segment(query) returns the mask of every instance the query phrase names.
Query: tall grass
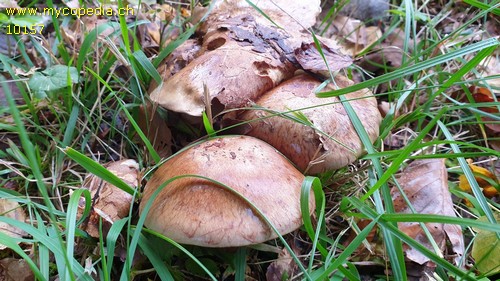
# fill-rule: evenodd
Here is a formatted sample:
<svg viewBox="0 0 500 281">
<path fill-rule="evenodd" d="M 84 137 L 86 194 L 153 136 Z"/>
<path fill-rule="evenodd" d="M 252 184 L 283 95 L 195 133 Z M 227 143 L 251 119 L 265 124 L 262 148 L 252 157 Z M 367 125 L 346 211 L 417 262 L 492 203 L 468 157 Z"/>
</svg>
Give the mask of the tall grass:
<svg viewBox="0 0 500 281">
<path fill-rule="evenodd" d="M 248 272 L 276 258 L 275 251 L 287 250 L 298 268 L 292 279 L 321 280 L 362 280 L 364 266 L 355 260 L 361 248 L 370 244 L 367 238 L 375 232 L 379 233 L 384 255 L 388 259 L 386 275 L 378 279 L 408 280 L 408 270 L 403 245 L 411 246 L 436 264 L 435 278 L 445 280 L 489 280 L 473 267 L 453 264 L 440 253 L 421 245 L 397 227 L 397 222 L 436 223 L 455 224 L 461 226 L 466 237 L 473 239 L 472 227 L 495 232 L 499 238 L 498 204 L 484 195 L 466 159 L 483 157 L 498 162 L 499 153 L 487 146 L 483 134 L 476 134 L 473 128 L 481 128 L 481 117 L 487 117 L 496 122 L 500 121 L 498 113 L 485 112 L 481 107 L 500 105 L 497 101 L 490 103 L 467 103 L 457 100 L 453 92 L 462 89 L 471 98 L 466 86 L 485 85 L 491 77 L 481 77 L 478 70 L 484 60 L 498 51 L 499 39 L 493 38 L 472 42 L 462 34 L 468 29 L 477 29 L 476 22 L 485 22 L 491 14 L 498 15 L 499 1 L 485 3 L 473 0 L 467 0 L 472 16 L 452 32 L 443 36 L 433 31 L 448 11 L 442 11 L 429 21 L 417 21 L 417 13 L 424 13 L 430 1 L 424 1 L 420 7 L 410 0 L 393 3 L 396 10 L 386 31 L 402 26 L 405 32 L 403 51 L 405 55 L 400 68 L 342 89 L 317 93 L 318 97 L 338 96 L 367 152 L 362 158 L 364 165 L 355 164 L 362 185 L 355 189 L 331 191 L 329 183 L 342 179 L 348 187 L 353 184 L 347 169 L 305 179 L 302 186 L 301 209 L 304 214 L 309 210 L 308 201 L 312 190 L 316 200 L 316 209 L 313 218 L 303 216 L 304 225 L 297 235 L 307 245 L 301 255 L 294 252 L 293 235 L 282 236 L 265 246 L 244 248 L 231 253 L 181 245 L 159 233 L 144 228 L 145 215 L 137 216 L 137 203 L 141 198 L 140 189 L 130 187 L 103 166 L 104 162 L 123 157 L 138 158 L 143 172 L 141 180 L 146 180 L 153 169 L 163 161 L 136 121 L 139 106 L 147 104 L 147 89 L 151 80 L 161 85 L 161 77 L 156 69 L 163 59 L 194 34 L 198 26 L 181 26 L 180 34 L 154 57 L 147 57 L 133 31 L 140 26 L 148 24 L 147 19 L 128 22 L 124 16 L 99 26 L 85 34 L 77 54 L 64 43 L 62 28 L 70 25 L 71 19 L 52 18 L 54 26 L 54 44 L 48 49 L 33 37 L 29 46 L 20 40 L 20 57 L 12 58 L 0 54 L 1 69 L 11 78 L 0 77 L 0 82 L 8 104 L 0 110 L 0 134 L 12 140 L 0 154 L 2 167 L 0 171 L 0 197 L 18 202 L 28 214 L 28 220 L 23 222 L 0 215 L 0 221 L 30 233 L 28 237 L 14 238 L 0 232 L 0 242 L 12 251 L 10 256 L 24 260 L 38 280 L 49 280 L 57 276 L 61 280 L 143 280 L 147 278 L 160 280 L 207 279 L 216 280 L 231 276 L 238 280 L 244 280 Z M 395 176 L 410 160 L 445 157 L 451 172 L 463 171 L 474 194 L 465 194 L 453 187 L 454 178 L 450 178 L 453 195 L 471 199 L 472 208 L 456 202 L 457 213 L 470 217 L 395 213 L 389 188 L 398 184 Z M 92 199 L 88 190 L 80 188 L 85 173 L 92 173 L 135 196 L 128 216 L 117 221 L 105 232 L 100 221 L 101 236 L 96 240 L 80 229 L 90 211 Z M 80 81 L 43 100 L 36 99 L 19 73 L 26 73 L 38 63 L 27 51 L 31 45 L 46 66 L 61 64 L 76 67 L 81 77 Z M 379 138 L 373 145 L 345 94 L 365 88 L 374 89 L 385 83 L 394 83 L 387 92 L 377 94 L 377 98 L 386 100 L 393 105 L 383 119 Z M 384 150 L 383 140 L 392 133 L 405 129 L 415 133 L 400 149 Z M 298 109 L 283 113 L 268 112 L 273 116 L 280 116 L 313 127 Z M 241 198 L 274 230 L 278 231 L 260 210 L 230 187 L 206 178 Z M 204 115 L 205 131 L 212 137 L 229 129 L 215 130 L 209 116 Z M 21 102 L 17 102 L 7 83 L 14 83 L 19 90 Z M 344 229 L 335 229 L 331 224 L 341 216 Z M 349 232 L 357 232 L 348 245 L 342 243 Z M 409 111 L 402 110 L 415 100 L 424 100 Z M 362 229 L 355 224 L 360 219 L 369 219 L 369 223 Z M 467 244 L 464 263 L 473 263 Z M 106 39 L 99 36 L 109 29 L 115 30 Z M 334 17 L 338 11 L 335 7 L 326 15 Z M 434 54 L 442 46 L 447 46 L 443 54 Z M 10 191 L 6 186 L 13 183 L 19 187 Z M 85 206 L 79 206 L 81 197 L 87 198 Z M 151 167 L 144 159 L 153 159 L 155 166 Z M 334 196 L 341 199 L 333 203 L 327 199 Z M 205 137 L 201 133 L 189 138 L 194 139 Z M 429 147 L 433 154 L 420 153 Z M 486 216 L 486 221 L 477 220 L 477 216 Z M 151 207 L 150 201 L 145 208 L 146 214 Z M 122 8 L 125 2 L 118 0 L 118 6 Z M 48 7 L 54 7 L 54 2 L 48 1 Z M 353 66 L 346 74 L 357 70 Z M 457 133 L 468 137 L 457 138 Z"/>
</svg>

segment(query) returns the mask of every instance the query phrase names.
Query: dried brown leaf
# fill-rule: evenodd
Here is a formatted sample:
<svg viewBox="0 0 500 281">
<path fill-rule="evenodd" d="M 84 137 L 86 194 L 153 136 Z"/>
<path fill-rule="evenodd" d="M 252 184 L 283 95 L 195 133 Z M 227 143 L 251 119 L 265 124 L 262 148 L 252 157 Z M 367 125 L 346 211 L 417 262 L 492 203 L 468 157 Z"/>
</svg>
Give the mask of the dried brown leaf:
<svg viewBox="0 0 500 281">
<path fill-rule="evenodd" d="M 161 158 L 166 158 L 172 154 L 171 145 L 172 147 L 172 137 L 171 132 L 166 121 L 162 118 L 155 108 L 151 103 L 147 102 L 146 106 L 140 106 L 139 111 L 137 122 L 139 126 L 153 146 L 155 150 Z"/>
<path fill-rule="evenodd" d="M 360 20 L 358 20 L 344 16 L 339 15 L 333 20 L 332 25 L 335 29 L 334 33 L 344 39 L 348 42 L 354 44 L 358 44 L 365 45 L 363 38 L 365 36 L 361 36 L 361 30 L 364 25 Z"/>
<path fill-rule="evenodd" d="M 321 10 L 320 5 L 322 1 L 316 0 L 293 1 L 281 0 L 274 0 L 272 1 L 252 1 L 261 11 L 279 26 L 286 29 L 291 32 L 299 32 L 307 29 L 315 24 L 316 18 L 319 14 Z M 215 5 L 210 16 L 207 19 L 201 29 L 202 33 L 215 23 L 234 17 L 244 15 L 250 15 L 256 18 L 257 22 L 262 25 L 272 26 L 272 23 L 257 10 L 246 1 L 236 0 L 227 0 L 223 1 L 218 1 Z M 206 10 L 201 9 L 196 13 L 203 14 Z"/>
<path fill-rule="evenodd" d="M 0 261 L 0 280 L 5 281 L 26 281 L 35 280 L 33 272 L 26 261 L 22 259 L 9 258 L 5 258 Z"/>
<path fill-rule="evenodd" d="M 448 188 L 448 176 L 446 168 L 444 164 L 444 159 L 428 159 L 424 160 L 417 160 L 411 163 L 402 173 L 398 180 L 401 187 L 416 213 L 423 214 L 435 214 L 455 217 L 451 195 Z M 425 223 L 426 226 L 434 240 L 439 247 L 441 251 L 445 251 L 446 241 L 446 236 L 451 243 L 454 254 L 454 259 L 457 265 L 464 253 L 464 242 L 462 232 L 460 227 L 456 225 L 435 223 Z M 400 229 L 415 240 L 429 249 L 433 250 L 432 246 L 419 223 L 413 222 L 397 223 Z M 412 213 L 412 211 L 397 188 L 392 188 L 392 194 L 395 210 L 399 213 Z M 415 249 L 406 246 L 405 251 L 407 259 L 422 265 L 430 260 Z"/>
<path fill-rule="evenodd" d="M 298 62 L 302 67 L 304 69 L 321 75 L 325 77 L 330 77 L 329 71 L 334 72 L 347 67 L 351 65 L 353 61 L 351 57 L 343 54 L 338 50 L 333 49 L 326 45 L 321 42 L 321 48 L 325 58 L 324 60 L 314 43 L 302 43 L 300 48 L 295 49 L 295 56 Z M 329 69 L 327 68 L 327 64 L 328 64 Z M 327 63 L 326 65 L 325 61 L 325 59 Z"/>
<path fill-rule="evenodd" d="M 169 79 L 172 76 L 177 73 L 188 65 L 193 60 L 200 55 L 201 46 L 199 41 L 195 39 L 188 39 L 175 49 L 159 66 L 157 70 L 163 78 L 165 80 Z M 149 91 L 154 91 L 158 85 L 153 79 L 150 85 Z"/>
<path fill-rule="evenodd" d="M 0 2 L 0 9 L 11 8 L 20 8 L 17 2 L 18 1 L 12 0 L 4 0 Z"/>
<path fill-rule="evenodd" d="M 92 208 L 88 222 L 84 229 L 93 237 L 99 237 L 99 220 L 102 219 L 105 231 L 113 224 L 113 222 L 128 215 L 133 197 L 128 193 L 106 182 L 94 175 L 89 175 L 85 180 L 82 187 L 89 189 L 91 193 L 92 203 Z M 104 165 L 107 169 L 121 179 L 130 186 L 135 188 L 139 185 L 138 174 L 139 167 L 137 162 L 131 159 L 121 160 L 122 161 L 112 162 Z M 81 209 L 86 204 L 83 198 L 80 203 Z"/>
<path fill-rule="evenodd" d="M 287 249 L 283 249 L 279 254 L 277 259 L 272 262 L 267 269 L 266 274 L 266 281 L 274 281 L 289 280 L 290 278 L 297 269 L 297 265 L 290 254 Z"/>
<path fill-rule="evenodd" d="M 26 216 L 24 211 L 21 207 L 18 202 L 12 200 L 4 199 L 0 199 L 0 215 L 6 217 L 14 219 L 24 223 L 26 219 Z M 11 237 L 16 238 L 20 238 L 28 234 L 24 231 L 4 222 L 0 222 L 0 232 L 4 233 Z M 0 251 L 7 247 L 1 244 L 0 245 Z"/>
</svg>

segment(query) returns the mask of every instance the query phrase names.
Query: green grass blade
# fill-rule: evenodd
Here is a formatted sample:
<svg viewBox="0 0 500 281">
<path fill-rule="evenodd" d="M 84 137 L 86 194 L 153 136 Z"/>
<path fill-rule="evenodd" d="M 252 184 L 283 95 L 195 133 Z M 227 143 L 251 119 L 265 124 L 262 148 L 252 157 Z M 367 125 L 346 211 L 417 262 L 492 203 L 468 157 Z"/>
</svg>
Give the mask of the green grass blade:
<svg viewBox="0 0 500 281">
<path fill-rule="evenodd" d="M 100 250 L 101 256 L 100 261 L 101 259 L 101 268 L 100 279 L 106 281 L 110 281 L 110 276 L 109 278 L 108 273 L 111 274 L 111 270 L 108 266 L 107 260 L 107 256 L 109 257 L 110 255 L 105 247 L 104 239 L 103 235 L 99 235 L 99 244 L 98 246 Z M 102 222 L 102 218 L 99 218 L 99 233 L 103 233 Z M 114 256 L 114 250 L 113 248 L 113 254 L 110 256 Z"/>
<path fill-rule="evenodd" d="M 387 252 L 391 263 L 394 276 L 398 280 L 407 280 L 406 268 L 404 260 L 403 248 L 401 242 L 385 229 L 382 228 L 383 236 Z M 375 149 L 364 127 L 359 118 L 347 99 L 342 94 L 339 98 L 347 113 L 361 141 L 369 154 L 375 152 Z M 378 212 L 381 214 L 385 212 L 391 213 L 395 211 L 392 204 L 392 199 L 389 188 L 385 182 L 381 184 L 384 201 L 383 203 L 377 190 L 373 192 L 375 202 Z M 383 175 L 383 170 L 379 160 L 375 158 L 372 160 L 374 168 L 379 178 Z M 321 45 L 314 33 L 312 33 L 315 44 L 327 67 L 330 71 L 327 61 L 321 48 Z M 334 82 L 334 78 L 330 70 L 331 79 Z"/>
<path fill-rule="evenodd" d="M 112 225 L 106 237 L 107 255 L 107 261 L 108 271 L 104 273 L 107 275 L 107 280 L 112 280 L 111 277 L 111 271 L 113 267 L 113 262 L 116 244 L 117 241 L 119 237 L 124 226 L 129 222 L 129 218 L 122 218 L 122 219 L 115 221 Z"/>
<path fill-rule="evenodd" d="M 50 276 L 50 252 L 48 248 L 44 245 L 39 243 L 38 248 L 38 262 L 40 270 L 44 278 L 40 280 L 49 280 Z M 36 211 L 35 216 L 36 214 L 36 220 L 38 225 L 38 229 L 43 232 L 44 232 L 45 225 L 39 213 Z"/>
<path fill-rule="evenodd" d="M 316 208 L 316 214 L 318 223 L 317 230 L 314 229 L 312 224 L 311 217 L 306 215 L 302 216 L 304 228 L 312 241 L 313 245 L 311 251 L 312 256 L 311 257 L 308 269 L 310 271 L 314 260 L 313 256 L 317 246 L 317 248 L 323 256 L 327 256 L 328 252 L 323 243 L 318 243 L 320 234 L 325 234 L 324 228 L 325 224 L 325 206 L 326 202 L 325 197 L 320 180 L 317 178 L 308 176 L 303 181 L 301 189 L 300 206 L 302 214 L 309 214 L 309 208 L 310 192 L 312 187 L 315 196 Z"/>
<path fill-rule="evenodd" d="M 319 97 L 326 97 L 339 96 L 348 93 L 367 88 L 412 74 L 422 71 L 429 68 L 449 61 L 465 55 L 488 48 L 492 48 L 495 49 L 500 44 L 496 38 L 491 38 L 475 43 L 465 47 L 437 57 L 402 68 L 397 71 L 388 73 L 366 81 L 358 83 L 348 87 L 331 91 L 319 93 L 316 95 Z"/>
<path fill-rule="evenodd" d="M 107 88 L 109 89 L 112 94 L 109 95 L 109 97 L 115 97 L 118 101 L 120 107 L 127 117 L 127 118 L 145 145 L 152 158 L 155 163 L 159 163 L 161 161 L 161 157 L 160 157 L 147 137 L 142 131 L 137 123 L 125 106 L 125 104 L 120 98 L 116 96 L 113 90 L 106 81 L 105 81 L 96 73 L 92 70 L 87 68 L 87 70 Z"/>
<path fill-rule="evenodd" d="M 247 248 L 245 247 L 239 247 L 236 252 L 234 256 L 235 274 L 235 281 L 245 281 L 246 279 L 246 270 L 247 262 L 246 264 L 247 254 Z"/>
<path fill-rule="evenodd" d="M 66 254 L 64 250 L 61 246 L 57 244 L 57 238 L 59 234 L 57 230 L 52 227 L 47 228 L 48 235 L 41 231 L 29 225 L 22 223 L 18 223 L 14 220 L 4 217 L 0 217 L 0 221 L 3 221 L 23 230 L 31 234 L 35 240 L 39 242 L 44 244 L 54 255 L 55 258 L 61 262 L 61 267 L 58 268 L 61 275 L 64 275 L 65 269 L 67 265 L 71 263 L 74 273 L 78 276 L 79 280 L 93 281 L 90 275 L 86 274 L 84 269 L 79 263 L 79 262 L 72 257 L 70 262 L 66 262 Z M 75 276 L 70 276 L 69 279 L 75 279 Z"/>
<path fill-rule="evenodd" d="M 38 148 L 34 146 L 29 137 L 19 111 L 10 91 L 9 87 L 4 87 L 4 80 L 3 76 L 0 76 L 0 86 L 2 86 L 10 109 L 10 111 L 18 130 L 18 135 L 24 152 L 29 162 L 29 166 L 31 169 L 33 176 L 36 181 L 36 185 L 43 199 L 45 205 L 48 209 L 48 214 L 52 222 L 56 223 L 57 221 L 55 215 L 55 208 L 50 199 L 47 188 L 44 183 L 43 175 L 41 171 L 40 158 L 37 156 Z M 62 250 L 65 246 L 61 234 L 57 231 L 56 235 L 59 246 Z M 61 256 L 64 257 L 66 264 L 70 264 L 70 257 L 67 256 L 65 251 L 62 251 Z M 74 280 L 73 274 L 70 280 Z"/>
<path fill-rule="evenodd" d="M 424 138 L 431 129 L 433 129 L 439 119 L 447 110 L 447 108 L 442 108 L 434 117 L 427 126 L 422 129 L 419 135 L 402 150 L 400 151 L 399 155 L 392 163 L 382 176 L 378 180 L 363 196 L 361 199 L 363 201 L 365 200 L 389 180 L 399 169 L 401 165 L 418 145 Z"/>
<path fill-rule="evenodd" d="M 133 56 L 139 64 L 155 81 L 159 86 L 162 82 L 162 78 L 156 69 L 151 62 L 146 56 L 142 50 L 140 50 L 133 53 Z"/>
<path fill-rule="evenodd" d="M 415 249 L 431 260 L 438 265 L 464 279 L 461 280 L 476 280 L 472 273 L 467 273 L 450 263 L 425 247 L 398 229 L 392 222 L 388 222 L 383 219 L 376 211 L 371 209 L 358 199 L 350 197 L 346 199 L 353 207 L 357 209 L 363 214 L 374 221 L 377 220 L 380 227 L 387 229 L 389 231 L 396 237 L 405 243 L 409 246 Z"/>
<path fill-rule="evenodd" d="M 491 223 L 496 224 L 497 222 L 495 216 L 490 208 L 486 199 L 472 171 L 465 158 L 459 157 L 457 158 L 466 178 L 470 185 L 473 193 L 481 208 L 487 218 Z M 438 121 L 438 125 L 445 136 L 449 140 L 454 140 L 452 135 L 447 128 L 442 122 Z M 455 144 L 450 144 L 451 148 L 452 148 L 453 152 L 457 153 L 461 152 L 459 147 Z M 500 240 L 500 232 L 497 232 L 497 236 L 498 236 Z"/>
<path fill-rule="evenodd" d="M 33 261 L 24 251 L 13 238 L 2 232 L 0 232 L 0 239 L 1 243 L 13 251 L 21 257 L 28 265 L 38 280 L 49 280 L 44 278 L 44 276 L 37 266 Z"/>
<path fill-rule="evenodd" d="M 139 240 L 138 243 L 144 254 L 149 260 L 155 269 L 155 273 L 159 276 L 162 281 L 174 281 L 174 279 L 170 272 L 165 264 L 154 250 L 153 251 L 154 246 L 149 243 L 147 239 L 144 235 L 141 235 Z"/>
<path fill-rule="evenodd" d="M 183 33 L 175 40 L 169 43 L 166 47 L 161 50 L 157 57 L 153 59 L 152 63 L 154 67 L 158 67 L 163 60 L 178 47 L 188 39 L 194 34 L 198 26 L 199 25 L 194 25 Z"/>
<path fill-rule="evenodd" d="M 335 260 L 331 263 L 314 272 L 311 276 L 314 280 L 327 280 L 329 275 L 335 270 L 344 264 L 354 252 L 362 243 L 366 238 L 376 224 L 378 219 L 375 219 L 362 230 L 351 242 Z"/>
<path fill-rule="evenodd" d="M 216 135 L 216 133 L 205 111 L 204 110 L 202 114 L 203 124 L 205 129 L 209 137 L 215 137 Z"/>
<path fill-rule="evenodd" d="M 77 66 L 76 66 L 79 72 L 81 71 L 84 63 L 88 57 L 88 53 L 92 48 L 93 43 L 97 40 L 99 34 L 100 34 L 109 28 L 116 29 L 119 25 L 119 23 L 113 22 L 110 22 L 102 24 L 99 25 L 86 36 L 80 48 L 80 49 L 77 61 Z"/>
<path fill-rule="evenodd" d="M 488 4 L 483 1 L 484 2 L 482 2 L 475 0 L 464 0 L 464 2 L 470 5 L 480 9 L 487 10 L 491 10 L 491 13 L 496 14 L 494 15 L 500 16 L 500 9 L 498 8 L 493 7 L 496 6 L 498 7 L 499 5 L 498 1 L 492 1 L 492 2 Z"/>
<path fill-rule="evenodd" d="M 136 193 L 135 189 L 131 187 L 122 180 L 108 170 L 97 162 L 70 147 L 66 147 L 66 148 L 62 150 L 67 156 L 79 164 L 89 172 L 111 184 L 132 195 Z"/>
<path fill-rule="evenodd" d="M 204 270 L 212 281 L 217 281 L 217 278 L 211 273 L 209 269 L 204 266 L 202 262 L 198 259 L 190 252 L 181 245 L 169 238 L 161 234 L 151 230 L 147 229 L 143 229 L 141 230 L 145 232 L 155 236 L 169 243 L 180 250 L 190 258 Z M 123 273 L 122 275 L 122 280 L 126 280 L 126 278 L 123 278 Z"/>
<path fill-rule="evenodd" d="M 120 99 L 118 99 L 118 100 L 120 107 L 127 117 L 130 123 L 133 127 L 145 145 L 148 150 L 149 153 L 155 163 L 159 163 L 161 160 L 161 158 L 154 148 L 153 146 L 145 134 L 144 134 L 139 126 L 135 120 L 126 108 L 124 102 Z"/>
<path fill-rule="evenodd" d="M 500 224 L 477 220 L 472 219 L 452 217 L 440 215 L 426 214 L 383 214 L 381 218 L 387 221 L 398 222 L 413 222 L 436 223 L 440 223 L 453 224 L 460 225 L 464 227 L 473 227 L 485 230 L 496 232 L 500 232 Z"/>
<path fill-rule="evenodd" d="M 77 225 L 77 219 L 78 207 L 80 199 L 83 195 L 85 198 L 85 203 L 86 201 L 85 209 L 83 213 L 82 219 L 86 217 L 90 211 L 91 205 L 91 198 L 90 191 L 86 189 L 79 189 L 74 191 L 70 198 L 68 205 L 67 211 L 66 222 L 66 252 L 68 257 L 74 257 L 75 237 L 75 232 Z M 73 269 L 70 264 L 70 266 L 66 266 L 67 270 L 66 275 L 72 274 Z"/>
<path fill-rule="evenodd" d="M 283 29 L 282 27 L 281 27 L 274 21 L 268 15 L 252 2 L 249 0 L 245 0 L 249 5 L 265 18 L 278 28 Z"/>
<path fill-rule="evenodd" d="M 122 13 L 118 15 L 119 19 L 120 28 L 123 40 L 123 44 L 125 47 L 125 51 L 127 55 L 128 58 L 132 55 L 132 51 L 130 45 L 129 30 L 127 26 L 127 20 L 124 13 Z M 123 0 L 118 0 L 118 8 L 120 9 L 124 9 L 124 7 Z"/>
</svg>

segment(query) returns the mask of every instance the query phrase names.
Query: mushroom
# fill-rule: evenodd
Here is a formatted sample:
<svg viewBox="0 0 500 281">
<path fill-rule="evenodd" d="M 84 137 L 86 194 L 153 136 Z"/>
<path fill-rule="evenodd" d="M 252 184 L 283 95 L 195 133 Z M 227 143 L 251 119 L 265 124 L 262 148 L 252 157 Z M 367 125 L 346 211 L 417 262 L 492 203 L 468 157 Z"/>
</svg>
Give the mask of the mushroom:
<svg viewBox="0 0 500 281">
<path fill-rule="evenodd" d="M 130 194 L 92 174 L 88 174 L 81 186 L 90 190 L 92 201 L 92 208 L 87 223 L 80 226 L 91 236 L 97 238 L 103 233 L 99 229 L 99 222 L 102 218 L 103 228 L 105 234 L 114 222 L 127 216 L 133 201 L 133 195 Z M 106 163 L 104 166 L 112 173 L 129 185 L 134 188 L 139 185 L 139 165 L 134 159 L 125 159 L 119 161 Z M 79 205 L 78 217 L 80 218 L 85 208 L 85 199 L 81 198 Z"/>
<path fill-rule="evenodd" d="M 212 12 L 198 30 L 203 37 L 201 46 L 191 43 L 183 45 L 182 50 L 188 50 L 191 46 L 195 46 L 189 60 L 184 58 L 183 52 L 174 53 L 166 59 L 165 66 L 158 69 L 164 80 L 159 87 L 154 81 L 150 87 L 150 96 L 152 101 L 169 110 L 188 115 L 199 119 L 206 108 L 212 106 L 214 115 L 225 109 L 232 109 L 248 106 L 262 95 L 277 86 L 281 82 L 294 76 L 296 70 L 302 68 L 314 72 L 319 67 L 325 67 L 322 57 L 317 50 L 310 34 L 304 31 L 313 25 L 320 10 L 320 0 L 298 1 L 257 1 L 258 10 L 245 1 L 239 0 L 216 1 Z M 335 60 L 328 65 L 336 70 L 349 66 L 352 62 L 351 58 L 334 52 L 336 45 L 332 41 L 322 38 L 321 46 L 329 60 Z M 185 67 L 179 70 L 176 61 L 188 63 Z M 300 25 L 294 17 L 300 16 Z M 266 13 L 267 17 L 261 14 Z"/>
<path fill-rule="evenodd" d="M 233 247 L 260 243 L 277 237 L 276 233 L 272 230 L 255 209 L 235 193 L 222 186 L 203 178 L 190 176 L 173 180 L 157 192 L 158 188 L 167 181 L 177 176 L 188 175 L 197 175 L 212 179 L 228 186 L 254 204 L 282 235 L 301 227 L 302 215 L 300 209 L 300 201 L 301 187 L 304 176 L 284 157 L 271 146 L 258 139 L 247 136 L 227 136 L 211 139 L 193 146 L 175 155 L 158 168 L 146 185 L 139 208 L 141 216 L 148 201 L 154 199 L 145 220 L 146 226 L 180 243 L 211 247 Z M 315 208 L 312 193 L 310 199 L 310 212 Z"/>
<path fill-rule="evenodd" d="M 193 116 L 200 117 L 207 106 L 216 102 L 228 109 L 246 106 L 251 101 L 276 86 L 283 80 L 292 76 L 296 68 L 288 61 L 282 59 L 284 51 L 277 46 L 287 38 L 286 33 L 275 28 L 259 25 L 251 15 L 241 15 L 226 20 L 215 25 L 204 37 L 202 46 L 198 56 L 185 67 L 170 77 L 168 72 L 163 74 L 166 79 L 161 86 L 156 87 L 150 94 L 151 100 L 170 110 Z M 293 49 L 289 49 L 288 53 L 293 53 Z M 208 94 L 205 89 L 209 90 Z"/>
<path fill-rule="evenodd" d="M 314 95 L 321 82 L 310 76 L 303 74 L 294 77 L 263 95 L 256 103 L 267 110 L 248 110 L 239 115 L 238 121 L 261 120 L 242 126 L 239 132 L 261 139 L 275 147 L 289 159 L 302 171 L 306 171 L 310 174 L 315 174 L 343 167 L 355 161 L 364 151 L 363 146 L 343 106 L 337 97 L 325 98 L 319 98 Z M 368 88 L 345 95 L 361 120 L 372 142 L 378 137 L 381 119 L 376 100 Z M 294 110 L 300 110 L 313 126 L 309 126 L 290 119 L 296 117 Z M 337 86 L 344 87 L 349 86 L 353 82 L 338 74 L 335 79 Z M 287 112 L 288 118 L 281 116 L 268 117 L 273 114 Z M 234 124 L 234 120 L 226 122 Z M 331 89 L 331 85 L 326 86 Z"/>
</svg>

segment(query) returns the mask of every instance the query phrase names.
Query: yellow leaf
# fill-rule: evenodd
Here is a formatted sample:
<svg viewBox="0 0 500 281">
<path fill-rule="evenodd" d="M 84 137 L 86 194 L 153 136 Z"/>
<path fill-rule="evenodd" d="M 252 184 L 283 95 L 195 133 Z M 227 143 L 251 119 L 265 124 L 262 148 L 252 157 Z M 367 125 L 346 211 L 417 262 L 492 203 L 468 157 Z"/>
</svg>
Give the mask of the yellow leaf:
<svg viewBox="0 0 500 281">
<path fill-rule="evenodd" d="M 498 180 L 494 174 L 488 170 L 484 168 L 474 165 L 471 159 L 466 160 L 474 174 L 474 176 L 479 185 L 483 189 L 483 193 L 486 197 L 490 198 L 498 195 L 498 190 L 487 181 L 484 177 L 486 177 L 498 183 Z M 459 175 L 459 188 L 465 192 L 472 193 L 471 187 L 465 176 L 466 175 Z"/>
</svg>

